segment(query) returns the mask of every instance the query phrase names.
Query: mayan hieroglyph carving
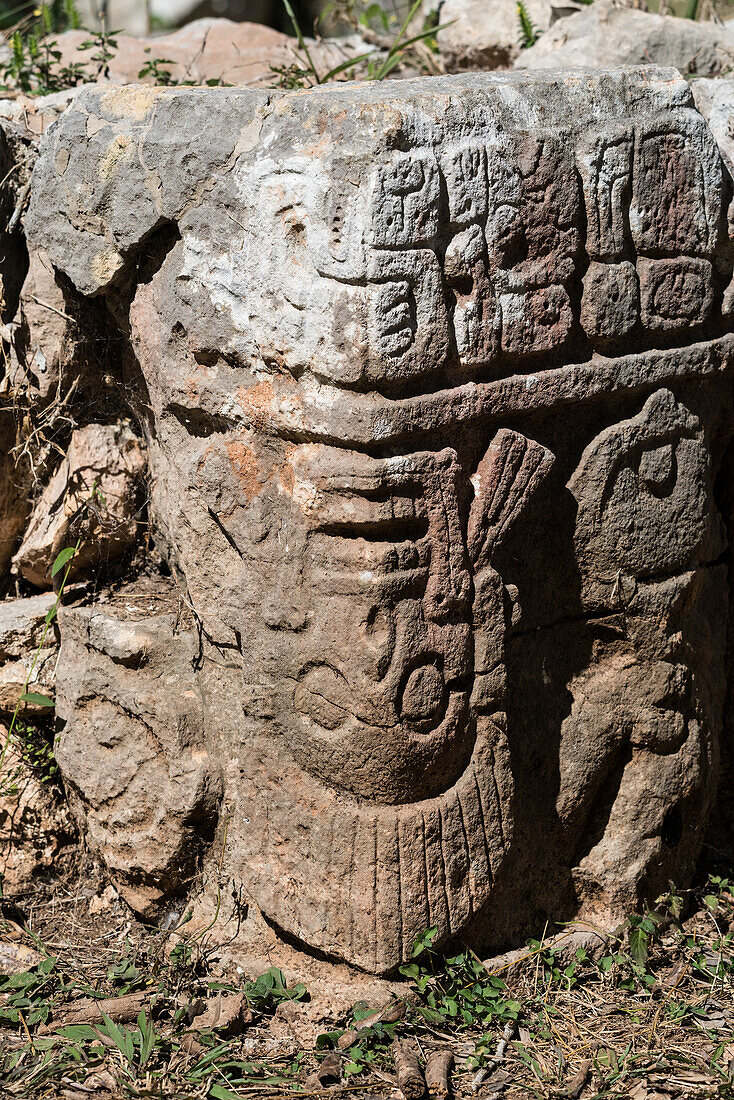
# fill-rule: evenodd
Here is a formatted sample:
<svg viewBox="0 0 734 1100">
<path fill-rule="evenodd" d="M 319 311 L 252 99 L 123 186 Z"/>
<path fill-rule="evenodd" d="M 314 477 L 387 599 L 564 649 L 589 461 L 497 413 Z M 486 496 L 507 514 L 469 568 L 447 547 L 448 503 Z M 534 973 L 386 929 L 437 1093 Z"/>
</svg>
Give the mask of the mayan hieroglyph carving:
<svg viewBox="0 0 734 1100">
<path fill-rule="evenodd" d="M 729 434 L 731 339 L 721 301 L 728 282 L 725 208 L 732 190 L 717 148 L 683 81 L 668 70 L 604 74 L 477 76 L 322 89 L 273 98 L 242 89 L 112 90 L 81 95 L 49 136 L 36 174 L 30 231 L 83 293 L 104 295 L 129 339 L 148 425 L 155 525 L 196 619 L 200 648 L 195 670 L 204 713 L 199 746 L 221 773 L 221 819 L 228 822 L 226 872 L 277 928 L 308 947 L 383 973 L 407 958 L 415 935 L 436 924 L 441 942 L 459 934 L 485 946 L 507 943 L 548 914 L 611 913 L 691 869 L 713 789 L 722 706 L 725 586 L 714 481 Z M 201 125 L 202 141 L 188 158 L 169 136 L 183 118 Z M 113 220 L 123 199 L 140 215 L 134 241 Z M 72 699 L 66 722 L 81 720 Z"/>
</svg>

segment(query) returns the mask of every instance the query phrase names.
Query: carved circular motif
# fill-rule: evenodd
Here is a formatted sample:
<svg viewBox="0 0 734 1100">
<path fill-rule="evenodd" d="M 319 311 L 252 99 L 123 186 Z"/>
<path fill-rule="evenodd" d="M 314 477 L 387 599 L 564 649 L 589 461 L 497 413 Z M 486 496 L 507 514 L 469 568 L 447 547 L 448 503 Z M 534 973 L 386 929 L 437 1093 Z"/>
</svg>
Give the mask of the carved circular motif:
<svg viewBox="0 0 734 1100">
<path fill-rule="evenodd" d="M 338 701 L 343 694 L 345 685 L 342 677 L 330 666 L 323 664 L 309 669 L 295 689 L 294 696 L 294 705 L 297 711 L 305 717 L 309 718 L 322 728 L 330 731 L 339 728 L 347 718 L 347 711 Z"/>
<path fill-rule="evenodd" d="M 410 722 L 421 723 L 429 722 L 436 718 L 443 710 L 445 693 L 445 682 L 441 671 L 433 664 L 423 664 L 412 670 L 404 686 L 402 699 L 401 714 L 403 719 Z"/>
</svg>

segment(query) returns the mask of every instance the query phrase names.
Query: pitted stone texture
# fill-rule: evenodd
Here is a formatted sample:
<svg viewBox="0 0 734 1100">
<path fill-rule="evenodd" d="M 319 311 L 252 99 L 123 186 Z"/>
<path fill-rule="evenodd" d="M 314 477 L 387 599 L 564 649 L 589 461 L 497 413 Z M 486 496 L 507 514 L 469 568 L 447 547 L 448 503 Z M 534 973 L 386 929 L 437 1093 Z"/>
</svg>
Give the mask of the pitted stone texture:
<svg viewBox="0 0 734 1100">
<path fill-rule="evenodd" d="M 176 591 L 159 585 L 121 590 L 109 603 L 83 608 L 66 607 L 61 611 L 62 644 L 57 685 L 57 712 L 61 725 L 53 750 L 74 797 L 73 806 L 85 829 L 90 847 L 102 856 L 121 895 L 137 912 L 151 917 L 158 903 L 185 888 L 196 871 L 203 846 L 213 835 L 221 793 L 217 766 L 202 740 L 203 704 L 192 670 L 197 641 L 189 625 L 182 627 Z"/>
<path fill-rule="evenodd" d="M 44 141 L 29 220 L 33 237 L 82 291 L 106 296 L 128 331 L 148 388 L 153 516 L 198 617 L 204 735 L 221 767 L 229 819 L 226 870 L 274 925 L 306 945 L 373 971 L 387 972 L 409 955 L 414 937 L 430 925 L 489 947 L 532 930 L 533 914 L 620 916 L 622 908 L 691 869 L 715 783 L 723 680 L 723 537 L 712 488 L 730 428 L 732 338 L 722 312 L 725 178 L 717 147 L 684 82 L 671 69 L 611 73 L 489 75 L 334 88 L 266 98 L 244 89 L 93 92 L 80 97 Z M 201 136 L 190 159 L 173 121 L 199 119 Z"/>
</svg>

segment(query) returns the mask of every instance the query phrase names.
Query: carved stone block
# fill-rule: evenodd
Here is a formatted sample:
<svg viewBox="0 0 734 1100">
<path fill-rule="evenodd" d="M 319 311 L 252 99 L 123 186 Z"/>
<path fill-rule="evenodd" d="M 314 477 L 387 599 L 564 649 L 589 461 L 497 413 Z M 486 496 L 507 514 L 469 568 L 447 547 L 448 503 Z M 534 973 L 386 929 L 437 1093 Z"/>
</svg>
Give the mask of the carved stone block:
<svg viewBox="0 0 734 1100">
<path fill-rule="evenodd" d="M 639 289 L 637 272 L 633 264 L 627 261 L 617 264 L 609 264 L 592 261 L 584 277 L 580 320 L 585 333 L 590 337 L 623 337 L 636 325 L 639 315 Z"/>
<path fill-rule="evenodd" d="M 705 260 L 688 257 L 671 259 L 639 259 L 638 266 L 640 285 L 641 313 L 643 325 L 652 331 L 691 327 L 708 319 L 713 303 L 713 274 L 711 264 Z"/>
<path fill-rule="evenodd" d="M 722 311 L 718 248 L 724 179 L 717 148 L 682 79 L 669 69 L 585 74 L 498 74 L 325 88 L 268 97 L 245 89 L 94 89 L 80 95 L 46 139 L 34 179 L 30 233 L 81 292 L 107 298 L 145 378 L 153 516 L 197 623 L 198 744 L 222 774 L 220 839 L 227 820 L 225 872 L 276 928 L 307 947 L 375 972 L 388 972 L 409 956 L 414 936 L 435 924 L 439 943 L 458 935 L 486 950 L 536 930 L 538 913 L 609 920 L 692 869 L 715 784 L 723 684 L 724 535 L 717 508 L 716 475 L 731 428 L 732 333 Z M 187 134 L 199 134 L 191 161 L 168 136 L 185 117 Z M 121 207 L 136 211 L 137 237 L 120 231 Z M 148 744 L 136 716 L 123 731 L 132 744 Z M 67 737 L 81 719 L 71 706 Z"/>
</svg>

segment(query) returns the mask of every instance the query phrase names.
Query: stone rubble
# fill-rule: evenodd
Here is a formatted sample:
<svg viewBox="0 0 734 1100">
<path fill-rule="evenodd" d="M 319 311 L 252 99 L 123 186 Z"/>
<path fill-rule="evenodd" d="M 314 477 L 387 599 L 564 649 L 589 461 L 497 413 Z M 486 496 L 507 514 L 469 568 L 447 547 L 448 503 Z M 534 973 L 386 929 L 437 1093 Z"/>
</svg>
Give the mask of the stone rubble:
<svg viewBox="0 0 734 1100">
<path fill-rule="evenodd" d="M 194 881 L 202 851 L 212 840 L 222 793 L 218 766 L 200 744 L 205 705 L 192 668 L 198 645 L 195 632 L 172 584 L 120 590 L 108 604 L 63 608 L 60 619 L 62 641 L 57 680 L 57 711 L 60 727 L 54 750 L 71 798 L 72 809 L 85 830 L 89 846 L 101 855 L 122 897 L 141 915 L 154 918 L 160 904 Z"/>
<path fill-rule="evenodd" d="M 53 696 L 58 649 L 58 632 L 52 627 L 46 630 L 46 617 L 54 605 L 56 597 L 52 592 L 29 597 L 0 602 L 0 712 L 7 720 L 11 717 L 30 675 L 27 690 Z M 43 707 L 26 707 L 23 713 L 44 714 Z"/>
<path fill-rule="evenodd" d="M 78 548 L 70 565 L 69 580 L 90 574 L 94 567 L 115 560 L 134 547 L 136 543 L 144 497 L 146 462 L 144 449 L 138 437 L 124 424 L 103 425 L 90 424 L 73 432 L 66 455 L 35 504 L 22 542 L 12 560 L 13 570 L 38 588 L 53 587 L 52 570 L 58 554 L 69 546 Z"/>
<path fill-rule="evenodd" d="M 64 857 L 70 856 L 78 836 L 71 813 L 54 786 L 43 781 L 14 741 L 5 755 L 0 778 L 0 879 L 4 897 L 20 899 L 44 877 L 52 878 L 60 873 Z M 22 952 L 29 950 L 21 946 L 18 971 L 37 965 L 38 959 L 23 957 Z M 7 734 L 7 725 L 0 730 L 3 745 Z M 0 965 L 6 966 L 6 959 L 2 959 Z"/>
</svg>

